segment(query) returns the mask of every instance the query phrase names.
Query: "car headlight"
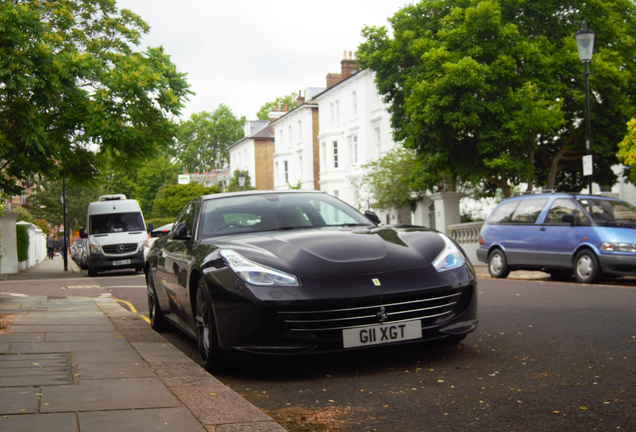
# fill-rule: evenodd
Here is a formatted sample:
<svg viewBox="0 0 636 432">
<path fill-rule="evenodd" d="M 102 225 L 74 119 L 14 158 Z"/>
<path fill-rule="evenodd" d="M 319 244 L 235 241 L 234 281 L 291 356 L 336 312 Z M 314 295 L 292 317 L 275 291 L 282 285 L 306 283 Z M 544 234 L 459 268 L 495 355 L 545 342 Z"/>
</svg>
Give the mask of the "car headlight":
<svg viewBox="0 0 636 432">
<path fill-rule="evenodd" d="M 627 252 L 636 253 L 636 244 L 627 243 L 609 242 L 602 242 L 600 246 L 601 251 L 606 251 Z"/>
<path fill-rule="evenodd" d="M 300 282 L 296 276 L 265 266 L 249 260 L 231 249 L 222 249 L 218 252 L 225 260 L 230 267 L 241 279 L 250 284 L 264 286 L 299 286 Z"/>
<path fill-rule="evenodd" d="M 445 243 L 445 247 L 435 260 L 434 259 L 433 265 L 438 272 L 441 272 L 462 267 L 466 261 L 464 255 L 450 239 L 445 234 L 440 234 Z"/>
<path fill-rule="evenodd" d="M 90 244 L 90 250 L 91 254 L 102 254 L 102 251 L 100 246 L 95 244 Z"/>
</svg>

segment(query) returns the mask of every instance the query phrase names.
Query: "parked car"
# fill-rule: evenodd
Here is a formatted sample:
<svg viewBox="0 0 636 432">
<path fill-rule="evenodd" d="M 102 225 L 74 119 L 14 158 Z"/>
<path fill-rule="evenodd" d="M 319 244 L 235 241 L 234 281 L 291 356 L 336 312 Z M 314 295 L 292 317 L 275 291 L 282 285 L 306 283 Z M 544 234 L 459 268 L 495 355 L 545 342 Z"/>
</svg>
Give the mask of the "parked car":
<svg viewBox="0 0 636 432">
<path fill-rule="evenodd" d="M 169 321 L 197 341 L 203 366 L 209 371 L 222 369 L 228 352 L 270 355 L 299 355 L 332 351 L 363 349 L 372 346 L 432 341 L 457 343 L 477 326 L 477 283 L 474 270 L 460 248 L 447 236 L 430 229 L 414 226 L 378 226 L 380 220 L 371 212 L 362 213 L 331 195 L 316 191 L 251 191 L 210 195 L 194 199 L 180 212 L 170 233 L 157 239 L 149 250 L 145 267 L 151 328 L 161 331 Z"/>
<path fill-rule="evenodd" d="M 89 247 L 89 243 L 87 238 L 81 238 L 78 243 L 76 254 L 77 254 L 77 259 L 76 261 L 79 267 L 83 270 L 88 270 L 88 265 L 87 254 L 86 252 Z"/>
<path fill-rule="evenodd" d="M 570 279 L 573 274 L 580 283 L 594 283 L 604 275 L 636 275 L 636 208 L 623 200 L 595 195 L 550 192 L 542 193 L 523 194 L 504 200 L 494 209 L 481 229 L 477 254 L 478 260 L 488 263 L 489 273 L 496 278 L 505 278 L 513 270 L 542 270 L 547 272 L 556 280 Z"/>
<path fill-rule="evenodd" d="M 170 223 L 162 226 L 151 231 L 148 238 L 147 245 L 144 249 L 144 258 L 145 258 L 149 249 L 157 238 L 167 235 L 170 231 L 173 225 L 174 224 Z"/>
</svg>

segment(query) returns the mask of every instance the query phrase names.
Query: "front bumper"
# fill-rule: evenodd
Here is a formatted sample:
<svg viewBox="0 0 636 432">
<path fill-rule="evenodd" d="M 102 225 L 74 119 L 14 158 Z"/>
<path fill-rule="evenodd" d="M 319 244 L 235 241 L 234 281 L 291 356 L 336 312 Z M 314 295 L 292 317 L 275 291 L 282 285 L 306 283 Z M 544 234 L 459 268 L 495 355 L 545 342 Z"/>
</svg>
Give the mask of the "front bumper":
<svg viewBox="0 0 636 432">
<path fill-rule="evenodd" d="M 623 276 L 636 275 L 636 255 L 624 253 L 599 254 L 599 260 L 603 273 L 618 276 Z"/>
<path fill-rule="evenodd" d="M 143 248 L 134 253 L 133 254 L 118 254 L 114 255 L 110 254 L 106 255 L 104 254 L 91 254 L 88 260 L 88 267 L 95 271 L 103 271 L 123 269 L 134 268 L 143 268 L 144 262 L 144 257 Z M 121 261 L 129 261 L 129 263 L 121 263 Z"/>
<path fill-rule="evenodd" d="M 342 288 L 325 293 L 311 287 L 293 288 L 296 292 L 295 300 L 280 294 L 280 300 L 275 300 L 280 289 L 247 286 L 237 279 L 234 286 L 244 293 L 260 291 L 260 298 L 243 298 L 241 302 L 235 294 L 233 302 L 225 290 L 214 292 L 221 287 L 212 288 L 212 294 L 218 329 L 220 346 L 225 349 L 257 354 L 290 355 L 344 351 L 367 348 L 372 345 L 344 348 L 343 333 L 345 329 L 373 327 L 381 323 L 387 325 L 409 321 L 421 322 L 422 338 L 387 342 L 391 345 L 437 340 L 464 335 L 475 330 L 477 323 L 477 283 L 472 270 L 468 268 L 444 275 L 445 280 L 456 282 L 440 286 L 423 287 L 427 282 L 420 282 L 419 287 L 413 287 L 413 280 L 408 285 L 409 274 L 402 278 L 404 289 L 393 289 L 389 286 L 384 290 L 356 287 L 354 283 L 342 284 L 335 280 L 330 282 Z M 383 322 L 379 318 L 382 314 L 387 314 Z"/>
</svg>

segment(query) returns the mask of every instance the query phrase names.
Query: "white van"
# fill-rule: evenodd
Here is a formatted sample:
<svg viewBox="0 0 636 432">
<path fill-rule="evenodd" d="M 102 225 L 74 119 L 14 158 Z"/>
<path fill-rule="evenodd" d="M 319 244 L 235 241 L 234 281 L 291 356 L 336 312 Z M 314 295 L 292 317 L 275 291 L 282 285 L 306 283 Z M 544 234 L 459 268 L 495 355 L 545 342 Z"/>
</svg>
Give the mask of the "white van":
<svg viewBox="0 0 636 432">
<path fill-rule="evenodd" d="M 86 230 L 80 230 L 80 238 L 88 238 L 87 255 L 87 264 L 89 276 L 94 276 L 101 271 L 131 268 L 141 272 L 144 264 L 144 249 L 147 244 L 148 236 L 143 216 L 138 201 L 128 199 L 122 194 L 100 196 L 99 201 L 90 203 L 88 209 Z M 152 225 L 148 228 L 152 231 Z"/>
</svg>

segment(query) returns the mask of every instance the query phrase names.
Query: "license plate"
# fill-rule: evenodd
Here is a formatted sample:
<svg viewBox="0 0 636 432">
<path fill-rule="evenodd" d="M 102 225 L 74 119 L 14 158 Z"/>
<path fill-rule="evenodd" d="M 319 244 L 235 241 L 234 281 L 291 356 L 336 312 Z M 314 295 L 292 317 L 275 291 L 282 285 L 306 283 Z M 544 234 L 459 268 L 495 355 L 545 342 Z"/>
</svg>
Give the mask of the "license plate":
<svg viewBox="0 0 636 432">
<path fill-rule="evenodd" d="M 113 261 L 113 266 L 117 266 L 121 265 L 130 264 L 131 262 L 131 260 L 129 259 L 127 260 L 123 260 Z"/>
<path fill-rule="evenodd" d="M 344 348 L 381 344 L 406 340 L 417 339 L 422 337 L 421 323 L 419 319 L 415 321 L 410 321 L 397 323 L 377 325 L 368 327 L 343 330 L 343 342 Z"/>
</svg>

